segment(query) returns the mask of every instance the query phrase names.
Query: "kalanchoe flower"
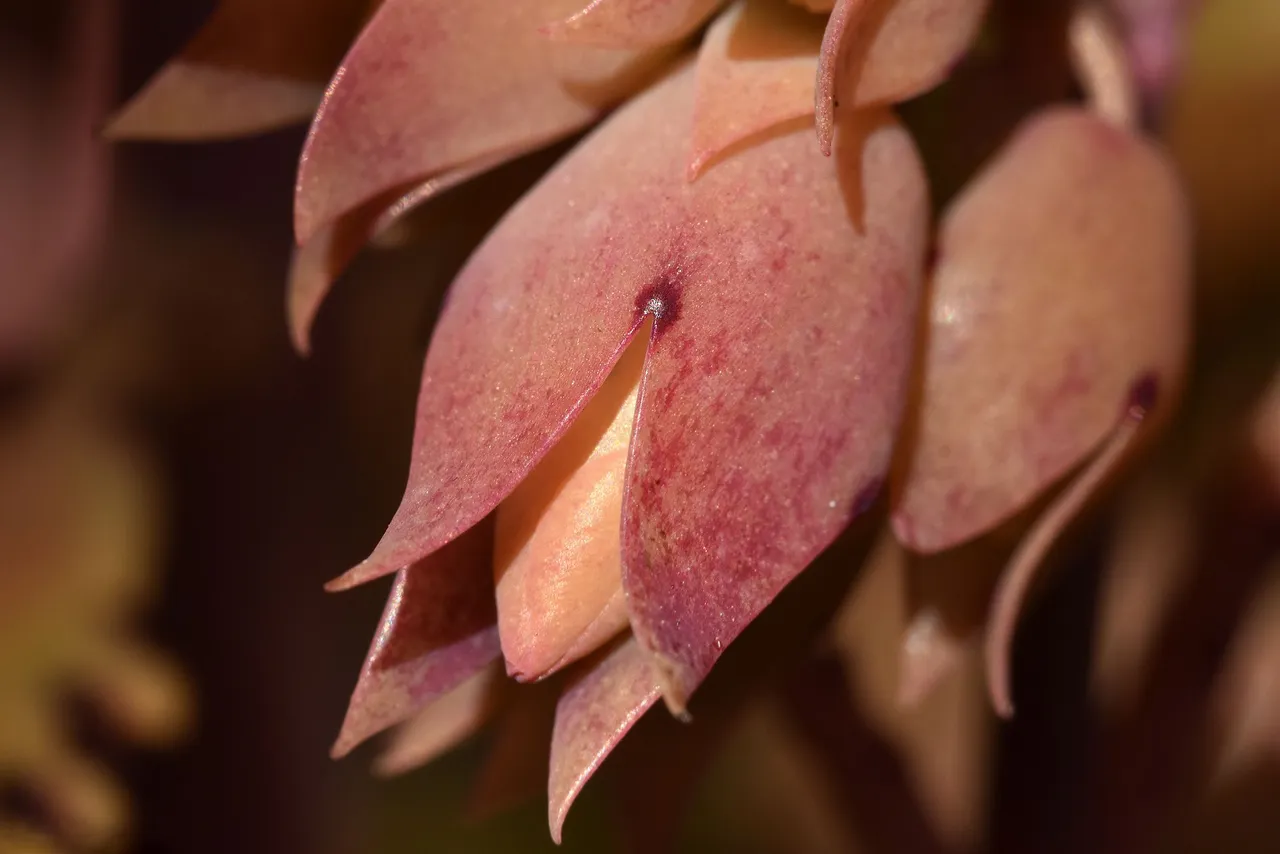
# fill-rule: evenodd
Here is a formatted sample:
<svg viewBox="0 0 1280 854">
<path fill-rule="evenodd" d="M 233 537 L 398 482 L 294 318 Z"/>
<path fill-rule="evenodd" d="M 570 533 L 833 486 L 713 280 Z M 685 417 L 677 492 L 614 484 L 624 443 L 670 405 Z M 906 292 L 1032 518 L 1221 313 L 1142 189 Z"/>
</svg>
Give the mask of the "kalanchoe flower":
<svg viewBox="0 0 1280 854">
<path fill-rule="evenodd" d="M 395 573 L 395 586 L 334 750 L 340 755 L 377 731 L 412 718 L 381 765 L 391 771 L 425 760 L 505 707 L 503 745 L 516 744 L 553 715 L 549 765 L 501 749 L 487 786 L 496 801 L 522 788 L 532 767 L 549 774 L 549 815 L 555 839 L 578 791 L 660 696 L 678 717 L 726 648 L 876 497 L 885 481 L 909 394 L 913 354 L 921 348 L 923 376 L 893 520 L 898 539 L 916 552 L 938 552 L 977 538 L 1011 518 L 1083 464 L 1025 539 L 996 595 L 987 662 L 997 709 L 1009 711 L 1004 658 L 1023 589 L 1051 540 L 1125 454 L 1149 412 L 1163 412 L 1181 375 L 1188 279 L 1183 201 L 1161 152 L 1131 131 L 1123 52 L 1100 18 L 1081 18 L 1072 36 L 1092 110 L 1061 106 L 1031 117 L 945 213 L 931 270 L 926 268 L 928 198 L 918 153 L 888 107 L 939 84 L 975 38 L 985 0 L 739 0 L 530 0 L 385 0 L 342 61 L 315 115 L 299 167 L 289 311 L 295 342 L 305 350 L 311 321 L 334 278 L 364 243 L 413 206 L 496 164 L 605 120 L 507 214 L 455 279 L 425 358 L 407 492 L 372 556 L 329 585 L 336 590 Z M 916 759 L 946 813 L 963 811 L 926 760 Z M 496 661 L 518 680 L 547 680 L 517 699 L 497 681 Z M 917 303 L 926 273 L 931 279 L 924 347 L 917 348 Z M 681 47 L 706 24 L 695 61 L 679 57 Z M 951 711 L 974 709 L 966 693 Z"/>
</svg>

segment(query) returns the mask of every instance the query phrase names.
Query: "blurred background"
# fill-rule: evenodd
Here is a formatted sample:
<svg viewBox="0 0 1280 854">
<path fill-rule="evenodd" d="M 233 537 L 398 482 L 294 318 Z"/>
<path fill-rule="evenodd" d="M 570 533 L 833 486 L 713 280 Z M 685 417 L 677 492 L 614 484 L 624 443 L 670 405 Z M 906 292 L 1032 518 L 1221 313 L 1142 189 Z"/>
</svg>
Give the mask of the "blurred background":
<svg viewBox="0 0 1280 854">
<path fill-rule="evenodd" d="M 185 43 L 213 7 L 206 0 L 2 3 L 0 19 L 0 851 L 294 852 L 298 853 L 549 850 L 544 793 L 477 803 L 472 787 L 490 742 L 480 735 L 432 766 L 388 781 L 370 774 L 371 747 L 340 763 L 327 757 L 388 588 L 384 582 L 333 597 L 320 585 L 367 555 L 401 497 L 421 361 L 444 289 L 477 241 L 568 144 L 504 167 L 437 198 L 356 262 L 320 313 L 310 358 L 291 350 L 284 321 L 284 284 L 290 256 L 292 183 L 305 128 L 224 144 L 104 146 L 94 135 L 106 116 Z M 961 798 L 958 842 L 877 846 L 874 831 L 830 827 L 866 813 L 841 801 L 901 785 L 904 762 L 889 749 L 903 739 L 866 715 L 844 728 L 820 720 L 790 736 L 778 735 L 776 698 L 751 701 L 692 794 L 680 844 L 686 850 L 1280 851 L 1280 642 L 1276 486 L 1267 480 L 1265 435 L 1280 464 L 1280 401 L 1266 403 L 1280 357 L 1280 4 L 1274 0 L 1205 0 L 1189 46 L 1185 76 L 1157 121 L 1192 194 L 1197 226 L 1197 347 L 1194 377 L 1169 437 L 1064 548 L 1064 570 L 1036 604 L 1019 641 L 1020 716 L 1004 728 L 972 723 L 980 797 Z M 625 850 L 607 791 L 591 786 L 567 828 L 566 850 Z M 815 743 L 865 771 L 861 788 L 823 769 Z M 1237 696 L 1240 714 L 1206 733 L 1209 698 Z M 1146 637 L 1123 636 L 1152 609 L 1175 615 Z M 946 92 L 907 110 L 923 133 Z"/>
</svg>

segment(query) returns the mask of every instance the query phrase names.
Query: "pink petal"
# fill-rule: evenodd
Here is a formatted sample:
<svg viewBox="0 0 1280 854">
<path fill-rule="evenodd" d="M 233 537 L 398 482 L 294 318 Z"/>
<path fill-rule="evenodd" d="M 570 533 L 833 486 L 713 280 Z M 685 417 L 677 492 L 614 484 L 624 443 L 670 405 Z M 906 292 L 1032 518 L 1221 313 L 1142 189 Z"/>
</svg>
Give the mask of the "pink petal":
<svg viewBox="0 0 1280 854">
<path fill-rule="evenodd" d="M 608 655 L 592 664 L 566 689 L 557 706 L 551 746 L 550 775 L 548 787 L 550 828 L 553 840 L 559 845 L 565 820 L 572 804 L 586 783 L 635 723 L 659 699 L 660 690 L 650 657 L 630 638 L 615 647 Z"/>
<path fill-rule="evenodd" d="M 455 283 L 427 358 L 410 483 L 404 503 L 373 556 L 338 582 L 344 586 L 393 570 L 440 546 L 494 507 L 559 437 L 639 326 L 657 314 L 631 464 L 624 527 L 624 560 L 633 619 L 645 644 L 668 660 L 673 697 L 680 703 L 725 646 L 774 595 L 843 529 L 876 489 L 885 471 L 905 387 L 924 234 L 925 186 L 909 138 L 883 116 L 864 115 L 865 126 L 848 125 L 835 161 L 820 157 L 800 131 L 750 149 L 689 186 L 681 177 L 694 85 L 688 68 L 632 102 L 548 176 L 498 227 Z M 697 425 L 704 410 L 720 414 Z"/>
<path fill-rule="evenodd" d="M 987 0 L 896 0 L 877 4 L 869 0 L 837 0 L 822 45 L 815 95 L 819 141 L 824 153 L 830 149 L 835 109 L 838 104 L 854 107 L 907 100 L 940 84 L 976 36 L 987 8 Z"/>
<path fill-rule="evenodd" d="M 489 566 L 492 544 L 491 524 L 486 522 L 435 554 L 399 572 L 377 632 L 363 666 L 339 736 L 331 752 L 336 758 L 344 755 L 369 736 L 406 719 L 422 707 L 450 691 L 497 658 L 500 653 L 495 622 L 492 581 Z"/>
<path fill-rule="evenodd" d="M 1126 416 L 1135 390 L 1167 399 L 1180 378 L 1187 333 L 1189 240 L 1183 199 L 1168 161 L 1158 149 L 1082 111 L 1063 108 L 1048 111 L 1025 123 L 1006 148 L 954 203 L 941 227 L 919 432 L 893 522 L 899 540 L 917 551 L 934 552 L 975 538 L 1019 510 L 1089 454 Z"/>
<path fill-rule="evenodd" d="M 667 44 L 681 40 L 695 31 L 724 0 L 590 0 L 587 5 L 567 18 L 544 28 L 547 34 L 554 39 L 602 47 L 633 48 Z"/>
<path fill-rule="evenodd" d="M 736 143 L 786 123 L 809 118 L 813 111 L 814 78 L 824 19 L 772 0 L 741 0 L 720 16 L 707 32 L 698 57 L 697 84 L 690 178 L 696 176 L 709 161 Z"/>
<path fill-rule="evenodd" d="M 267 131 L 310 119 L 320 101 L 326 83 L 371 5 L 369 0 L 223 0 L 207 23 L 177 57 L 164 66 L 112 120 L 106 132 L 114 138 L 190 140 L 231 137 Z"/>
<path fill-rule="evenodd" d="M 677 713 L 728 643 L 874 498 L 885 475 L 905 393 L 924 231 L 925 187 L 910 138 L 883 115 L 860 114 L 861 126 L 845 122 L 834 164 L 820 157 L 795 131 L 726 162 L 699 181 L 721 217 L 739 216 L 739 230 L 723 236 L 731 248 L 709 257 L 691 252 L 677 233 L 647 299 L 659 299 L 659 314 L 637 417 L 623 521 L 624 580 L 636 635 L 660 660 L 666 701 Z M 725 285 L 708 300 L 698 291 L 705 275 Z M 856 196 L 858 226 L 850 221 L 842 186 Z"/>
<path fill-rule="evenodd" d="M 389 744 L 376 761 L 375 769 L 378 774 L 388 776 L 404 773 L 426 764 L 476 733 L 494 714 L 501 703 L 500 690 L 505 680 L 499 668 L 491 666 L 477 672 L 449 692 L 432 702 L 396 729 Z"/>
<path fill-rule="evenodd" d="M 306 244 L 328 224 L 371 199 L 492 156 L 547 143 L 596 121 L 604 109 L 647 80 L 657 56 L 551 44 L 538 31 L 568 0 L 531 0 L 517 3 L 506 0 L 387 0 L 363 31 L 337 73 L 316 116 L 300 163 L 294 223 L 299 244 Z"/>
</svg>

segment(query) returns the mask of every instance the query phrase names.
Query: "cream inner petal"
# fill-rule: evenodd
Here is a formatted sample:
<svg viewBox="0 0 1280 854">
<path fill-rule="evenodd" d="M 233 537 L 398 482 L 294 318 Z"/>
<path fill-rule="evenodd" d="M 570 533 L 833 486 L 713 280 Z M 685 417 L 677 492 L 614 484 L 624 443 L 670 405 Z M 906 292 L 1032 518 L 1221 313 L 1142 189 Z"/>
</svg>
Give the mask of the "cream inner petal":
<svg viewBox="0 0 1280 854">
<path fill-rule="evenodd" d="M 595 396 L 562 439 L 498 509 L 494 559 L 499 633 L 508 671 L 521 681 L 541 678 L 594 650 L 629 625 L 621 580 L 620 525 L 625 469 L 648 333 L 642 329 Z"/>
</svg>

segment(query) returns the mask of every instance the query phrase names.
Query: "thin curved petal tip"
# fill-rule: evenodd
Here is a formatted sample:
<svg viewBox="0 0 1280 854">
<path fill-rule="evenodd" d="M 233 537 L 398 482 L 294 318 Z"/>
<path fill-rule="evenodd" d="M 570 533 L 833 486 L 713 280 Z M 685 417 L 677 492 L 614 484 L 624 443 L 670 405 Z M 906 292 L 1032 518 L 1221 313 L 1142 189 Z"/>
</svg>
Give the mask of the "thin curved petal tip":
<svg viewBox="0 0 1280 854">
<path fill-rule="evenodd" d="M 650 658 L 631 638 L 617 645 L 603 657 L 587 665 L 581 675 L 567 687 L 557 706 L 551 749 L 550 775 L 548 784 L 549 822 L 552 838 L 559 845 L 564 823 L 570 808 L 587 782 L 635 723 L 658 699 L 660 692 Z"/>
<path fill-rule="evenodd" d="M 877 3 L 872 0 L 836 0 L 821 46 L 815 85 L 816 129 L 821 150 L 828 154 L 833 139 L 837 107 L 856 108 L 908 100 L 940 84 L 975 39 L 986 11 L 988 0 L 900 0 L 890 3 Z"/>
</svg>

